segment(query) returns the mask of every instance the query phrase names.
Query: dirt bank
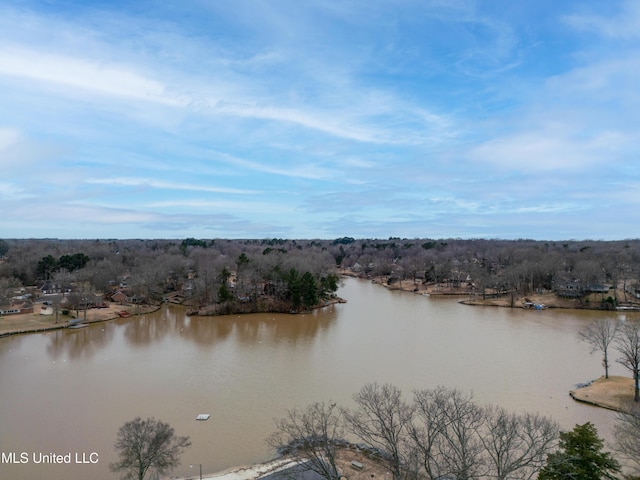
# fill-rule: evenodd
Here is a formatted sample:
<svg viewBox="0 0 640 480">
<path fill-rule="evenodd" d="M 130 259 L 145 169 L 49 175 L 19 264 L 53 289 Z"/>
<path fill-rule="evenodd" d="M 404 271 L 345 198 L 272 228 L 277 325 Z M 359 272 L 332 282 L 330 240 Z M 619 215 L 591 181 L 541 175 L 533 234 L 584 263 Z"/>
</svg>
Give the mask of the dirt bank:
<svg viewBox="0 0 640 480">
<path fill-rule="evenodd" d="M 611 376 L 607 379 L 603 376 L 583 387 L 570 391 L 570 395 L 576 400 L 612 410 L 621 411 L 628 411 L 628 405 L 633 404 L 634 394 L 634 383 L 632 378 L 617 376 Z"/>
<path fill-rule="evenodd" d="M 39 312 L 39 306 L 35 306 L 34 313 L 0 316 L 0 337 L 17 334 L 38 332 L 66 328 L 76 319 L 74 311 L 67 315 L 60 313 L 56 320 L 56 315 L 41 315 Z M 92 323 L 112 320 L 120 317 L 120 312 L 126 312 L 130 315 L 134 315 L 146 313 L 157 310 L 160 307 L 154 306 L 142 306 L 122 305 L 114 303 L 107 303 L 107 308 L 96 308 L 87 310 L 86 315 L 86 323 Z M 78 318 L 84 321 L 84 312 L 80 311 Z"/>
</svg>

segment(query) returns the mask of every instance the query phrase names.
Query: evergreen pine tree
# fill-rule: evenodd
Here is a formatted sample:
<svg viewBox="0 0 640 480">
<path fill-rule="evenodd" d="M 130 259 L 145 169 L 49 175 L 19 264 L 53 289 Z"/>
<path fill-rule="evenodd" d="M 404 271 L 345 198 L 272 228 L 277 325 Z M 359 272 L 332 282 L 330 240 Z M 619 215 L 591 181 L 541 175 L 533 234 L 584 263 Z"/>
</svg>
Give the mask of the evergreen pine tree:
<svg viewBox="0 0 640 480">
<path fill-rule="evenodd" d="M 560 433 L 559 451 L 548 455 L 546 464 L 539 473 L 538 480 L 585 480 L 616 479 L 615 473 L 620 472 L 620 466 L 610 453 L 601 451 L 605 443 L 598 437 L 596 429 L 592 423 L 588 422 L 582 425 L 576 425 L 572 431 Z"/>
</svg>

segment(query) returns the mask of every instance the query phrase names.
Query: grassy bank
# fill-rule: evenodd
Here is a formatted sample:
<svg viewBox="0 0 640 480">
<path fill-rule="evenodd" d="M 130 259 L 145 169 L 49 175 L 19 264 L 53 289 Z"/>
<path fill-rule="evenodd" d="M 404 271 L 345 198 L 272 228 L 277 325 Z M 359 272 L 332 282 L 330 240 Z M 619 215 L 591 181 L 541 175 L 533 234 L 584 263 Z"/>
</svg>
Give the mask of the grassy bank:
<svg viewBox="0 0 640 480">
<path fill-rule="evenodd" d="M 632 378 L 617 376 L 610 376 L 607 380 L 604 376 L 583 387 L 570 391 L 570 394 L 575 400 L 600 407 L 618 411 L 628 411 L 628 406 L 633 403 L 634 395 L 634 383 Z"/>
</svg>

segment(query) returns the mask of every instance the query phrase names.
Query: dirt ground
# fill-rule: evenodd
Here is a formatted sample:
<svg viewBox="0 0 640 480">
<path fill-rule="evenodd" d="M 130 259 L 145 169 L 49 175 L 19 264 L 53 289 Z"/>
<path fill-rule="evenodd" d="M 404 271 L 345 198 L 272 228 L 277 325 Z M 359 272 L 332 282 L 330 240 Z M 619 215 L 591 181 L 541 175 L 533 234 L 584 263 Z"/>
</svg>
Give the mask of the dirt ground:
<svg viewBox="0 0 640 480">
<path fill-rule="evenodd" d="M 40 315 L 40 305 L 35 305 L 33 313 L 0 316 L 0 337 L 14 334 L 27 333 L 64 328 L 70 325 L 70 321 L 75 320 L 75 311 L 69 313 L 71 315 L 63 315 L 59 313 L 56 324 L 56 315 Z M 122 305 L 112 302 L 107 304 L 109 308 L 96 308 L 87 310 L 86 323 L 91 323 L 104 321 L 119 318 L 119 312 L 126 311 L 132 315 L 154 311 L 157 307 Z M 79 311 L 79 318 L 84 320 L 84 311 Z"/>
<path fill-rule="evenodd" d="M 350 480 L 373 480 L 391 479 L 391 474 L 378 463 L 366 456 L 363 452 L 350 449 L 343 449 L 337 456 L 337 464 L 344 478 Z M 352 466 L 353 460 L 363 465 L 363 469 L 357 469 Z"/>
<path fill-rule="evenodd" d="M 573 390 L 569 393 L 575 400 L 618 411 L 628 411 L 629 405 L 633 403 L 634 395 L 634 383 L 632 378 L 617 376 L 611 376 L 607 379 L 603 376 L 584 387 Z"/>
<path fill-rule="evenodd" d="M 353 446 L 340 450 L 337 454 L 336 462 L 343 480 L 391 480 L 392 475 L 369 457 L 362 451 Z M 280 472 L 286 472 L 299 462 L 288 455 L 277 459 L 254 465 L 236 467 L 223 471 L 211 474 L 205 474 L 202 478 L 206 480 L 254 480 Z M 195 480 L 199 477 L 191 476 L 186 478 L 170 477 L 175 480 Z M 351 464 L 355 461 L 362 465 L 362 468 L 356 468 Z M 277 478 L 288 478 L 289 473 L 285 473 Z"/>
</svg>

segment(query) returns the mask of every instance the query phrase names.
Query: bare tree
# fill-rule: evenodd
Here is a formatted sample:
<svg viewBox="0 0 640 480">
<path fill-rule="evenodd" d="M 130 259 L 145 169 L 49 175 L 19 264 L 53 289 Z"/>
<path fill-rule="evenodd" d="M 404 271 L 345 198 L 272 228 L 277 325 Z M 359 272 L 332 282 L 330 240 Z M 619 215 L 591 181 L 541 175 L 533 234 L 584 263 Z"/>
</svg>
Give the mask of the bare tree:
<svg viewBox="0 0 640 480">
<path fill-rule="evenodd" d="M 345 431 L 341 410 L 333 403 L 316 402 L 310 405 L 303 410 L 290 410 L 285 418 L 275 420 L 277 431 L 268 438 L 267 442 L 276 449 L 291 456 L 300 462 L 301 466 L 304 470 L 311 470 L 328 480 L 337 480 L 341 477 L 336 462 L 336 455 L 339 447 L 345 444 Z"/>
<path fill-rule="evenodd" d="M 553 449 L 558 433 L 558 424 L 545 417 L 532 414 L 516 415 L 498 407 L 491 406 L 483 408 L 474 403 L 472 394 L 465 395 L 456 389 L 437 387 L 436 389 L 416 391 L 414 399 L 416 408 L 413 424 L 410 433 L 421 467 L 429 478 L 471 479 L 485 477 L 495 478 L 499 480 L 512 479 L 530 480 L 544 464 L 547 454 Z"/>
<path fill-rule="evenodd" d="M 441 463 L 440 458 L 441 445 L 444 441 L 444 433 L 446 429 L 447 420 L 444 406 L 446 402 L 445 397 L 451 391 L 439 386 L 436 390 L 423 390 L 414 392 L 415 420 L 410 429 L 410 436 L 413 442 L 413 449 L 420 465 L 426 472 L 429 478 L 433 479 L 446 475 L 445 468 Z"/>
<path fill-rule="evenodd" d="M 640 402 L 640 323 L 623 322 L 619 328 L 619 332 L 616 341 L 617 348 L 622 357 L 616 361 L 631 371 L 634 379 L 634 402 Z"/>
<path fill-rule="evenodd" d="M 345 417 L 351 431 L 358 437 L 370 446 L 378 450 L 389 463 L 385 465 L 396 480 L 402 478 L 405 455 L 404 442 L 411 422 L 413 411 L 411 405 L 404 401 L 400 389 L 390 384 L 385 384 L 381 386 L 375 383 L 365 385 L 354 397 L 357 407 L 354 411 L 345 411 Z"/>
<path fill-rule="evenodd" d="M 640 475 L 640 405 L 636 403 L 632 403 L 626 411 L 616 413 L 616 423 L 613 429 L 613 435 L 615 440 L 614 449 L 633 464 L 636 473 Z"/>
<path fill-rule="evenodd" d="M 459 390 L 441 387 L 431 390 L 419 390 L 414 393 L 415 411 L 415 421 L 409 431 L 422 466 L 430 478 L 454 478 L 458 480 L 465 480 L 482 477 L 483 473 L 482 445 L 478 433 L 483 423 L 483 410 L 472 401 L 472 395 L 464 395 Z"/>
<path fill-rule="evenodd" d="M 498 407 L 487 407 L 484 412 L 485 424 L 480 435 L 487 457 L 490 476 L 498 480 L 515 479 L 528 480 L 534 477 L 545 463 L 547 455 L 552 451 L 559 433 L 559 428 L 557 423 L 546 417 L 528 413 L 521 415 L 514 414 Z"/>
<path fill-rule="evenodd" d="M 3 276 L 0 271 L 0 305 L 10 304 L 11 297 L 15 294 L 14 292 L 20 287 L 20 283 L 18 279 L 7 276 Z"/>
<path fill-rule="evenodd" d="M 591 353 L 598 351 L 602 352 L 603 356 L 602 365 L 605 370 L 605 378 L 609 379 L 609 370 L 610 364 L 608 354 L 609 347 L 616 337 L 617 329 L 617 324 L 607 318 L 595 321 L 587 327 L 579 332 L 578 335 L 580 339 L 590 344 L 593 347 Z"/>
<path fill-rule="evenodd" d="M 150 418 L 143 420 L 139 417 L 126 423 L 119 429 L 114 447 L 118 451 L 120 458 L 118 462 L 110 464 L 110 469 L 114 472 L 122 472 L 122 480 L 143 480 L 148 472 L 153 473 L 156 477 L 164 475 L 179 464 L 179 457 L 185 448 L 191 445 L 189 437 L 181 436 L 176 436 L 173 428 L 169 424 Z"/>
</svg>

